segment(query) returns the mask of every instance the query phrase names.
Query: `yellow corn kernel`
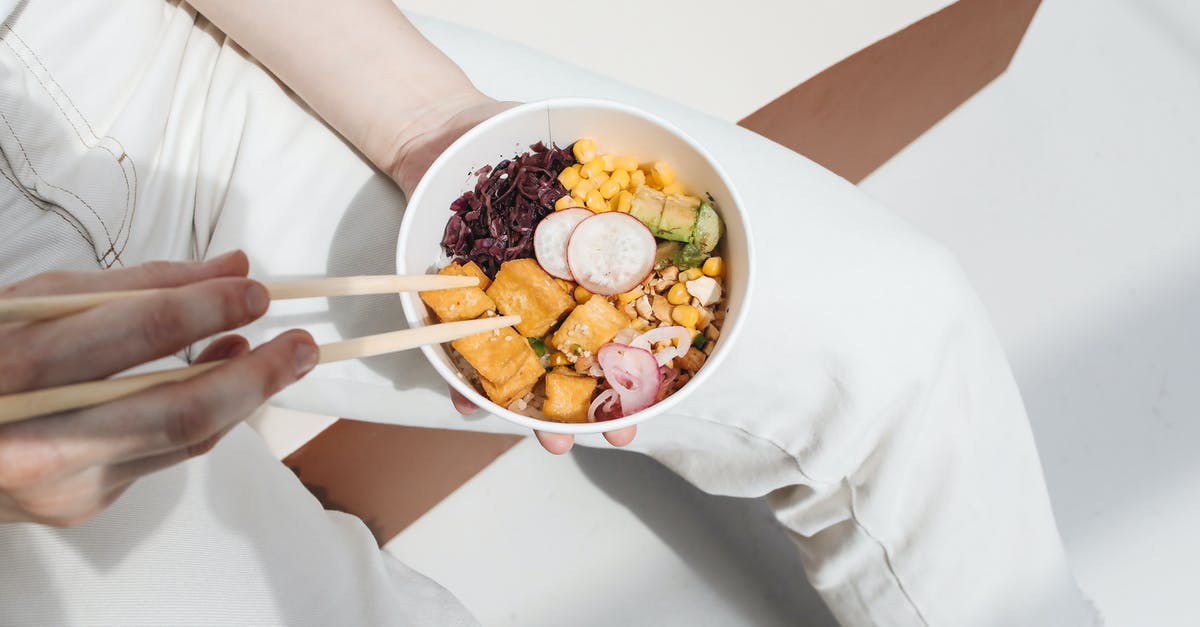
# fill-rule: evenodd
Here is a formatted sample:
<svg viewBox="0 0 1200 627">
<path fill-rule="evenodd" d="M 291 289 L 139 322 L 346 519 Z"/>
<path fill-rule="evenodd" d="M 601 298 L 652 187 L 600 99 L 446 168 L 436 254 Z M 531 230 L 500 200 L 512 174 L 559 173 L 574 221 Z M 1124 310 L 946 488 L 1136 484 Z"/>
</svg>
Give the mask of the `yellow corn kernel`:
<svg viewBox="0 0 1200 627">
<path fill-rule="evenodd" d="M 601 171 L 594 174 L 589 180 L 598 188 L 610 180 L 610 175 L 605 172 Z"/>
<path fill-rule="evenodd" d="M 565 195 L 556 202 L 554 208 L 557 211 L 573 207 L 579 207 L 583 205 L 576 199 L 569 195 Z"/>
<path fill-rule="evenodd" d="M 557 177 L 559 182 L 568 190 L 574 188 L 581 178 L 579 171 L 581 166 L 577 165 L 574 165 L 563 170 Z"/>
<path fill-rule="evenodd" d="M 555 278 L 555 282 L 566 292 L 571 293 L 573 289 L 573 284 L 563 279 L 559 278 Z"/>
<path fill-rule="evenodd" d="M 669 185 L 675 181 L 675 172 L 666 162 L 660 161 L 655 161 L 651 167 L 651 176 L 656 185 L 663 187 Z"/>
<path fill-rule="evenodd" d="M 581 286 L 576 286 L 574 290 L 574 298 L 577 304 L 583 304 L 592 297 L 592 294 L 586 289 Z"/>
<path fill-rule="evenodd" d="M 566 354 L 560 351 L 555 351 L 549 355 L 548 362 L 551 367 L 564 366 L 571 364 Z"/>
<path fill-rule="evenodd" d="M 615 180 L 610 179 L 599 186 L 598 190 L 602 197 L 607 200 L 617 195 L 617 193 L 621 191 L 620 185 Z"/>
<path fill-rule="evenodd" d="M 699 278 L 704 274 L 700 268 L 691 268 L 681 273 L 681 279 L 687 281 L 692 281 Z"/>
<path fill-rule="evenodd" d="M 596 157 L 596 145 L 593 139 L 584 138 L 575 142 L 573 149 L 574 157 L 581 163 L 585 163 L 590 161 Z"/>
<path fill-rule="evenodd" d="M 613 157 L 613 163 L 616 169 L 623 169 L 629 171 L 636 170 L 639 164 L 636 158 L 625 156 Z"/>
<path fill-rule="evenodd" d="M 586 207 L 596 213 L 602 213 L 608 211 L 607 203 L 598 190 L 592 190 L 588 192 L 586 199 Z"/>
<path fill-rule="evenodd" d="M 631 181 L 630 185 L 635 189 L 646 184 L 646 173 L 639 169 L 634 169 L 630 175 Z"/>
<path fill-rule="evenodd" d="M 615 209 L 620 212 L 625 213 L 629 213 L 631 209 L 633 194 L 625 190 L 621 190 L 618 195 Z"/>
<path fill-rule="evenodd" d="M 626 304 L 630 303 L 641 297 L 644 293 L 643 288 L 640 286 L 633 290 L 618 295 L 618 299 L 621 303 Z"/>
<path fill-rule="evenodd" d="M 677 323 L 688 328 L 694 328 L 699 320 L 699 314 L 698 310 L 690 305 L 676 305 L 672 311 L 672 319 Z"/>
<path fill-rule="evenodd" d="M 722 275 L 724 270 L 722 257 L 711 257 L 704 261 L 701 269 L 704 275 L 711 277 L 718 277 Z"/>
<path fill-rule="evenodd" d="M 628 170 L 622 169 L 617 169 L 612 172 L 610 179 L 617 182 L 621 189 L 626 189 L 630 186 L 631 178 Z"/>
<path fill-rule="evenodd" d="M 615 163 L 615 157 L 609 153 L 605 155 L 600 155 L 598 158 L 602 160 L 603 166 L 603 170 L 607 172 L 612 172 L 616 168 Z"/>
<path fill-rule="evenodd" d="M 597 174 L 604 172 L 603 163 L 602 159 L 598 157 L 584 163 L 580 170 L 580 174 L 583 178 L 592 179 Z"/>
<path fill-rule="evenodd" d="M 686 190 L 680 182 L 677 181 L 663 186 L 661 191 L 666 195 L 678 194 L 681 195 L 686 195 Z"/>
<path fill-rule="evenodd" d="M 690 299 L 690 295 L 683 283 L 676 283 L 668 290 L 667 297 L 668 302 L 673 305 L 682 305 L 687 303 Z"/>
<path fill-rule="evenodd" d="M 573 189 L 572 187 L 572 196 L 581 200 L 585 200 L 588 194 L 595 189 L 595 185 L 590 181 L 582 178 Z"/>
</svg>

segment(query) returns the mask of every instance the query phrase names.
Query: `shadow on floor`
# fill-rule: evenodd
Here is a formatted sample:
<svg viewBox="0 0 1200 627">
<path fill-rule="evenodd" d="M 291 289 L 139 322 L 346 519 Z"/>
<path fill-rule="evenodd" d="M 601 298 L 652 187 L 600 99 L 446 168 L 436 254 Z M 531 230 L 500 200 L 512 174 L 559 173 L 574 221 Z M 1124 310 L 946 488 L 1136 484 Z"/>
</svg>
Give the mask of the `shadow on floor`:
<svg viewBox="0 0 1200 627">
<path fill-rule="evenodd" d="M 1084 345 L 1066 346 L 1056 352 L 1057 358 L 1043 363 L 1014 363 L 1036 438 L 1061 533 L 1068 539 L 1110 523 L 1114 514 L 1139 508 L 1139 503 L 1198 473 L 1196 447 L 1200 434 L 1200 323 L 1200 272 L 1179 272 L 1174 284 L 1155 294 L 1140 286 L 1128 298 L 1140 306 L 1104 322 Z"/>
<path fill-rule="evenodd" d="M 755 625 L 801 625 L 817 627 L 836 627 L 837 623 L 816 592 L 807 582 L 797 549 L 785 530 L 777 522 L 764 500 L 714 496 L 704 493 L 649 457 L 624 451 L 576 447 L 573 455 L 580 468 L 594 484 L 634 514 L 698 574 L 724 595 L 731 605 L 743 607 L 746 615 L 755 617 Z"/>
</svg>

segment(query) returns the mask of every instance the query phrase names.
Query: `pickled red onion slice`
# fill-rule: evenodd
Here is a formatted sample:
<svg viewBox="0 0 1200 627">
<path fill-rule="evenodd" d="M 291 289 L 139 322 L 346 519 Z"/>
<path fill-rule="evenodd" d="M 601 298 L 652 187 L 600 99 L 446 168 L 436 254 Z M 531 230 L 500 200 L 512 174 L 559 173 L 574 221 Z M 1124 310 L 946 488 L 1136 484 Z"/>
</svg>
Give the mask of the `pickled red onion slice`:
<svg viewBox="0 0 1200 627">
<path fill-rule="evenodd" d="M 601 392 L 592 402 L 589 407 L 588 414 L 588 421 L 593 422 L 611 420 L 620 417 L 621 413 L 619 399 L 616 393 L 613 389 L 608 389 Z"/>
<path fill-rule="evenodd" d="M 650 350 L 652 345 L 659 342 L 676 340 L 675 343 L 659 351 L 655 355 L 658 365 L 662 366 L 674 359 L 686 354 L 692 343 L 692 332 L 683 326 L 671 326 L 652 329 L 630 341 L 630 346 Z"/>
<path fill-rule="evenodd" d="M 638 337 L 639 333 L 634 329 L 630 327 L 625 327 L 618 332 L 612 341 L 619 344 L 631 345 L 634 339 Z M 640 348 L 648 348 L 648 346 L 643 346 Z"/>
<path fill-rule="evenodd" d="M 627 416 L 648 407 L 656 402 L 661 383 L 659 366 L 655 358 L 648 350 L 614 343 L 610 343 L 601 347 L 597 353 L 597 360 L 603 371 L 606 380 L 619 397 L 622 416 Z"/>
</svg>

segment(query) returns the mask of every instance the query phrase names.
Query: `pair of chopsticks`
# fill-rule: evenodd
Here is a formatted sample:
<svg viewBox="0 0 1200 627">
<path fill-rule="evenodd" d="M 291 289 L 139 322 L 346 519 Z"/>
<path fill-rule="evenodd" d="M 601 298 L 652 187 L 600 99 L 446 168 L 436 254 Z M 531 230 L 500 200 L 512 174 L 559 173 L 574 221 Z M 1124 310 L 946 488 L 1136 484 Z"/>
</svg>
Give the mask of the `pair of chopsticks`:
<svg viewBox="0 0 1200 627">
<path fill-rule="evenodd" d="M 0 396 L 0 424 L 18 421 L 37 416 L 104 403 L 164 383 L 181 381 L 205 372 L 221 364 L 222 360 L 140 375 L 93 381 Z M 521 319 L 517 316 L 499 316 L 490 318 L 447 323 L 368 336 L 320 345 L 319 364 L 402 351 L 428 344 L 441 343 L 517 324 Z M 348 296 L 435 290 L 478 286 L 478 277 L 439 275 L 413 275 L 409 276 L 359 276 L 264 283 L 272 300 L 318 297 Z M 39 321 L 70 315 L 105 303 L 154 293 L 159 289 L 145 289 L 36 297 L 0 299 L 0 323 Z"/>
</svg>

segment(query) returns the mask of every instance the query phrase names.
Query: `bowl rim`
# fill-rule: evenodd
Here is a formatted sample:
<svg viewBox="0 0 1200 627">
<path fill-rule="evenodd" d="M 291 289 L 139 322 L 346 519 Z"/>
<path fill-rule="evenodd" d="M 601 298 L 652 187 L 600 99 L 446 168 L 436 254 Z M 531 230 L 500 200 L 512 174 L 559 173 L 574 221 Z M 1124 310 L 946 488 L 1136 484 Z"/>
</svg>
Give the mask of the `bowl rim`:
<svg viewBox="0 0 1200 627">
<path fill-rule="evenodd" d="M 712 168 L 727 189 L 745 234 L 746 260 L 746 284 L 740 287 L 742 295 L 737 317 L 722 330 L 721 347 L 733 346 L 741 332 L 753 294 L 756 274 L 752 232 L 741 196 L 718 160 L 694 139 L 672 123 L 656 115 L 623 103 L 595 98 L 565 97 L 545 99 L 522 104 L 499 113 L 473 127 L 453 142 L 435 159 L 408 200 L 397 238 L 396 261 L 397 273 L 407 272 L 403 245 L 409 238 L 415 214 L 409 210 L 421 206 L 430 184 L 430 173 L 438 172 L 452 156 L 479 136 L 515 117 L 543 108 L 548 115 L 553 108 L 586 107 L 612 110 L 648 121 L 675 136 L 702 157 Z M 628 416 L 603 422 L 565 423 L 543 420 L 514 412 L 497 404 L 478 392 L 458 371 L 447 366 L 435 352 L 435 346 L 427 345 L 420 348 L 428 362 L 448 384 L 485 412 L 521 426 L 538 431 L 566 434 L 589 434 L 607 432 L 635 425 L 666 412 L 688 396 L 682 391 L 689 387 L 700 388 L 723 362 L 729 350 L 716 349 L 705 365 L 680 391 L 645 409 Z M 402 298 L 401 303 L 407 324 L 412 328 L 425 325 L 411 298 Z"/>
</svg>

